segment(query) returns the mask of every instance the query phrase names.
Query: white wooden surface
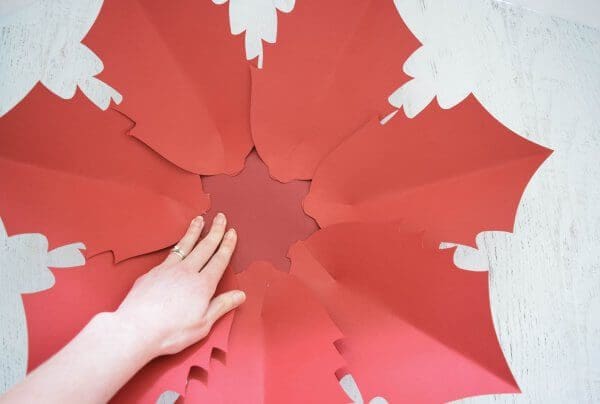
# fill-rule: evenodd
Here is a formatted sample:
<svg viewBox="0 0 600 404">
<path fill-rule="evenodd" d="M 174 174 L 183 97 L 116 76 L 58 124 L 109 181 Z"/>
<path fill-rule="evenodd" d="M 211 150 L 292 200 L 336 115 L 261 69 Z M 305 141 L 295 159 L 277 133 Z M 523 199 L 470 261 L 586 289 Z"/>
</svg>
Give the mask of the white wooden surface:
<svg viewBox="0 0 600 404">
<path fill-rule="evenodd" d="M 413 32 L 428 49 L 429 66 L 436 66 L 433 73 L 423 66 L 416 74 L 426 78 L 438 96 L 455 95 L 466 89 L 474 94 L 496 118 L 521 135 L 554 149 L 555 153 L 538 172 L 528 187 L 519 208 L 514 234 L 487 232 L 481 235 L 481 251 L 490 264 L 491 299 L 493 313 L 501 344 L 523 392 L 519 395 L 472 398 L 464 401 L 479 402 L 590 403 L 600 401 L 600 220 L 600 32 L 597 0 L 579 0 L 574 3 L 521 0 L 517 2 L 540 9 L 541 13 L 491 0 L 395 0 L 400 12 Z M 0 8 L 0 80 L 18 85 L 24 71 L 45 71 L 53 61 L 49 54 L 28 41 L 21 31 L 9 25 L 19 20 L 10 5 L 16 1 L 1 0 L 7 9 Z M 43 37 L 59 51 L 65 39 L 59 31 L 47 28 L 87 21 L 85 2 L 48 0 L 58 12 L 46 12 L 42 24 L 29 25 L 32 38 Z M 70 61 L 70 68 L 76 69 L 77 63 Z M 457 260 L 469 260 L 469 253 Z M 581 8 L 563 7 L 571 3 Z"/>
</svg>

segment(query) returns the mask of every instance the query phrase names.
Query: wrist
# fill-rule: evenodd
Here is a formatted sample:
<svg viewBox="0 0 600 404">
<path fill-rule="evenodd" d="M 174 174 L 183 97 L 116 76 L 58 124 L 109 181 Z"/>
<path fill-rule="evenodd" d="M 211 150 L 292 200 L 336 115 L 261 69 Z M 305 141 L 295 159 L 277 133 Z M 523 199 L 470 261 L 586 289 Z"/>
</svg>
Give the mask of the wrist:
<svg viewBox="0 0 600 404">
<path fill-rule="evenodd" d="M 158 355 L 158 342 L 144 331 L 141 327 L 116 310 L 115 312 L 102 312 L 94 316 L 86 328 L 90 333 L 95 334 L 104 340 L 108 340 L 108 342 L 116 350 L 123 353 L 123 356 L 127 356 L 127 360 L 131 360 L 141 363 L 140 367 L 144 365 L 153 359 Z"/>
</svg>

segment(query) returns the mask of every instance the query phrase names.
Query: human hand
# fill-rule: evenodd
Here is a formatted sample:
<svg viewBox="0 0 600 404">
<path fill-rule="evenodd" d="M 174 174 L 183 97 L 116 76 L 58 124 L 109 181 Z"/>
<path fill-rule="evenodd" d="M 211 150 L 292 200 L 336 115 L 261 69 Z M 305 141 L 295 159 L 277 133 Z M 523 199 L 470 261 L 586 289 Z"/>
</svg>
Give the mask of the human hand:
<svg viewBox="0 0 600 404">
<path fill-rule="evenodd" d="M 186 255 L 184 259 L 172 251 L 163 262 L 138 279 L 115 313 L 115 317 L 134 329 L 145 341 L 152 357 L 178 352 L 205 337 L 218 319 L 244 302 L 246 294 L 237 290 L 226 292 L 213 298 L 217 286 L 229 262 L 237 241 L 235 229 L 230 229 L 225 233 L 226 219 L 223 214 L 218 214 L 205 238 L 198 242 L 205 222 L 200 216 L 194 219 L 178 245 L 179 249 Z"/>
<path fill-rule="evenodd" d="M 230 291 L 213 298 L 217 286 L 228 264 L 236 244 L 236 233 L 231 229 L 225 233 L 226 219 L 224 215 L 218 214 L 207 236 L 198 243 L 204 223 L 201 217 L 195 218 L 179 245 L 180 250 L 187 255 L 183 260 L 178 254 L 171 252 L 165 261 L 138 279 L 116 312 L 98 313 L 69 344 L 28 375 L 26 379 L 0 398 L 3 403 L 24 402 L 106 402 L 138 371 L 148 362 L 158 356 L 177 352 L 206 336 L 215 322 L 226 313 L 243 303 L 245 296 L 242 291 Z"/>
</svg>

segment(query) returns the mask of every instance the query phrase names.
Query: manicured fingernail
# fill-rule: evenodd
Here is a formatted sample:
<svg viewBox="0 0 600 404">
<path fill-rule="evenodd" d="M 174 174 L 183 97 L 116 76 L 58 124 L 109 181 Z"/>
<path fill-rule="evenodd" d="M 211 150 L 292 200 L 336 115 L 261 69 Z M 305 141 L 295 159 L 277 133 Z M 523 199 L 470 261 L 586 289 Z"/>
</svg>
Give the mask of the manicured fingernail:
<svg viewBox="0 0 600 404">
<path fill-rule="evenodd" d="M 245 301 L 246 297 L 245 293 L 241 291 L 237 291 L 239 292 L 234 293 L 233 298 L 235 300 L 236 304 L 238 304 L 244 301 Z"/>
<path fill-rule="evenodd" d="M 215 218 L 215 222 L 218 224 L 222 224 L 225 223 L 225 215 L 222 213 L 218 213 Z"/>
</svg>

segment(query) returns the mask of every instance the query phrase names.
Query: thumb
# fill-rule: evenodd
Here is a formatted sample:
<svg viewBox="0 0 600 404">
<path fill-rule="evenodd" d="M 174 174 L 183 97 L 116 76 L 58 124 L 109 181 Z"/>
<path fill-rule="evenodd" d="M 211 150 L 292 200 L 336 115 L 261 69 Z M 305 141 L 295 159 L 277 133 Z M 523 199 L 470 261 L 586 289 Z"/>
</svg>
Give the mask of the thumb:
<svg viewBox="0 0 600 404">
<path fill-rule="evenodd" d="M 245 292 L 238 290 L 233 290 L 221 294 L 212 299 L 208 307 L 206 314 L 206 318 L 211 325 L 215 323 L 222 316 L 241 305 L 245 301 L 246 297 Z"/>
</svg>

